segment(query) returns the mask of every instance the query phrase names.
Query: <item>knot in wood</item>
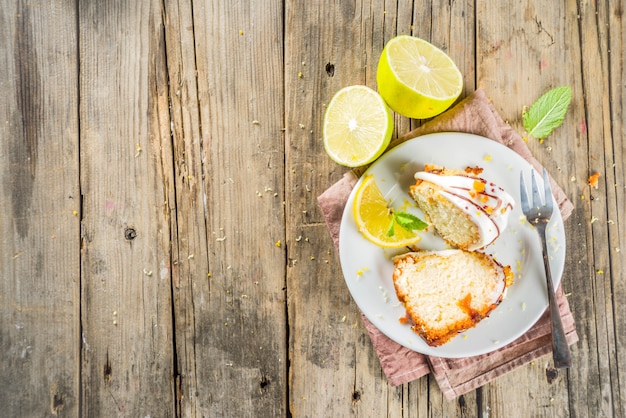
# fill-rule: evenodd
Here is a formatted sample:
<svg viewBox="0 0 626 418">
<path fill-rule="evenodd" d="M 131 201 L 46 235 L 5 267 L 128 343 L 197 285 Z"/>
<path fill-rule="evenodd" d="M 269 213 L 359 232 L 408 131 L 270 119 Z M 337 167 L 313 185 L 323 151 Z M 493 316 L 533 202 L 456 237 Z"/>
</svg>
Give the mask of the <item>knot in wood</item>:
<svg viewBox="0 0 626 418">
<path fill-rule="evenodd" d="M 130 241 L 135 239 L 137 236 L 137 232 L 134 227 L 127 227 L 126 229 L 125 227 L 124 234 L 125 238 Z"/>
<path fill-rule="evenodd" d="M 333 77 L 334 76 L 335 68 L 333 63 L 328 62 L 325 67 L 326 72 L 329 77 Z"/>
</svg>

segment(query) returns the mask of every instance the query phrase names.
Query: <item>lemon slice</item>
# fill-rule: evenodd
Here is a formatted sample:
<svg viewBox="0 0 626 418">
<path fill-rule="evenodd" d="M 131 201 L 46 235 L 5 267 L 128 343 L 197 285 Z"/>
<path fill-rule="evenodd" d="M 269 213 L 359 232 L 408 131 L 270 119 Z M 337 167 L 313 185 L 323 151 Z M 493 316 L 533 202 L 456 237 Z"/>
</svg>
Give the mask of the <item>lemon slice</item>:
<svg viewBox="0 0 626 418">
<path fill-rule="evenodd" d="M 323 129 L 324 147 L 330 158 L 339 164 L 350 167 L 362 166 L 373 161 L 384 152 L 390 141 L 393 130 L 393 120 L 391 112 L 379 94 L 366 86 L 356 85 L 343 88 L 335 94 L 328 106 L 324 118 Z"/>
<path fill-rule="evenodd" d="M 414 231 L 408 231 L 400 227 L 394 228 L 394 234 L 391 236 L 388 235 L 389 228 L 393 219 L 392 211 L 377 185 L 373 175 L 369 174 L 364 178 L 355 195 L 353 207 L 353 215 L 359 230 L 367 240 L 383 248 L 398 248 L 411 245 L 417 243 L 422 238 Z"/>
<path fill-rule="evenodd" d="M 443 112 L 457 99 L 463 89 L 463 81 L 461 73 L 451 58 L 443 51 L 422 39 L 406 35 L 400 35 L 390 40 L 384 48 L 379 61 L 377 72 L 378 91 L 391 109 L 404 116 L 416 119 L 430 118 Z"/>
</svg>

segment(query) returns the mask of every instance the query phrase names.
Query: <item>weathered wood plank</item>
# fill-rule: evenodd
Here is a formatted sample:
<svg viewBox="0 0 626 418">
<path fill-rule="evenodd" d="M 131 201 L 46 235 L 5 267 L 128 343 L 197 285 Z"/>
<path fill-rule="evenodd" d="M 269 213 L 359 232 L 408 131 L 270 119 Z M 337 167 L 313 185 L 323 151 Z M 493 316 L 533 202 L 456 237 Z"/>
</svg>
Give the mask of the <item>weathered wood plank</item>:
<svg viewBox="0 0 626 418">
<path fill-rule="evenodd" d="M 166 6 L 168 65 L 171 90 L 177 216 L 173 228 L 174 254 L 178 262 L 173 272 L 178 370 L 180 377 L 180 413 L 184 416 L 281 416 L 286 414 L 287 338 L 285 284 L 286 254 L 284 224 L 284 172 L 282 44 L 282 4 L 271 1 L 237 5 L 214 1 L 210 2 L 170 2 Z"/>
<path fill-rule="evenodd" d="M 0 164 L 0 368 L 0 403 L 3 416 L 77 416 L 79 404 L 79 248 L 78 123 L 76 11 L 73 3 L 61 1 L 31 2 L 3 2 L 0 12 Z"/>
<path fill-rule="evenodd" d="M 466 1 L 460 1 L 450 2 L 433 0 L 429 8 L 415 7 L 416 22 L 423 22 L 414 26 L 414 35 L 426 39 L 447 53 L 453 60 L 463 75 L 464 88 L 459 100 L 476 89 L 476 21 L 474 2 Z M 428 392 L 411 391 L 411 396 L 416 398 L 419 406 L 419 398 L 429 397 L 429 412 L 446 416 L 451 416 L 477 410 L 477 398 L 475 393 L 466 394 L 461 401 L 448 401 L 444 398 L 435 378 L 429 377 L 426 380 L 428 384 Z M 411 383 L 409 385 L 424 389 L 425 383 Z"/>
<path fill-rule="evenodd" d="M 332 245 L 316 205 L 311 200 L 308 190 L 316 197 L 345 171 L 328 159 L 321 144 L 321 126 L 324 109 L 318 103 L 327 103 L 337 90 L 350 84 L 364 84 L 376 88 L 375 75 L 379 57 L 385 42 L 397 34 L 410 33 L 431 40 L 452 55 L 467 76 L 466 89 L 474 90 L 474 62 L 473 37 L 464 38 L 474 33 L 473 22 L 473 6 L 467 2 L 416 4 L 405 2 L 395 5 L 373 2 L 358 2 L 349 6 L 311 2 L 304 9 L 287 4 L 286 99 L 287 137 L 287 183 L 292 185 L 295 195 L 287 205 L 288 219 L 294 220 L 287 228 L 288 237 L 300 237 L 304 228 L 320 235 L 316 242 L 328 242 L 328 248 Z M 311 260 L 310 251 L 296 243 L 290 246 L 290 257 L 298 261 L 289 271 L 288 278 L 290 293 L 290 326 L 292 330 L 293 370 L 307 370 L 306 374 L 291 373 L 292 410 L 296 414 L 315 416 L 327 412 L 328 407 L 340 415 L 355 414 L 372 414 L 376 416 L 394 411 L 408 410 L 426 412 L 425 404 L 418 401 L 434 389 L 441 399 L 441 393 L 434 382 L 426 378 L 409 385 L 404 397 L 402 388 L 390 389 L 354 305 L 346 291 L 340 269 L 318 265 L 318 260 Z M 416 121 L 396 116 L 396 135 L 404 134 L 416 125 Z M 329 301 L 317 307 L 316 315 L 312 316 L 299 312 L 320 299 Z M 321 323 L 331 324 L 324 334 L 313 334 Z M 322 71 L 327 63 L 332 64 L 334 71 L 331 78 Z M 443 411 L 454 411 L 456 406 L 441 400 Z M 298 131 L 300 125 L 312 126 L 310 133 Z M 316 276 L 318 281 L 313 285 L 301 279 Z M 320 10 L 326 10 L 326 18 L 322 20 L 315 17 Z M 338 259 L 333 248 L 331 263 L 338 267 Z M 314 354 L 317 350 L 326 353 L 338 351 L 341 355 Z M 326 359 L 323 364 L 315 363 L 317 357 Z M 310 179 L 305 188 L 297 183 Z M 326 341 L 321 345 L 318 341 L 323 335 Z M 336 324 L 337 316 L 345 322 Z M 310 399 L 326 399 L 324 403 Z M 295 77 L 302 70 L 303 78 Z"/>
<path fill-rule="evenodd" d="M 197 416 L 198 386 L 194 353 L 196 348 L 194 342 L 196 330 L 194 304 L 195 297 L 206 293 L 207 257 L 206 230 L 204 216 L 205 211 L 202 193 L 202 159 L 198 105 L 192 11 L 190 2 L 166 2 L 164 11 L 165 25 L 166 60 L 168 76 L 172 143 L 174 161 L 170 163 L 174 185 L 173 195 L 168 199 L 168 205 L 173 214 L 170 223 L 173 264 L 172 268 L 174 321 L 176 338 L 176 366 L 177 411 L 180 416 Z"/>
<path fill-rule="evenodd" d="M 613 320 L 610 294 L 605 285 L 609 272 L 607 268 L 608 256 L 607 245 L 608 241 L 607 208 L 606 195 L 600 195 L 586 184 L 588 176 L 597 171 L 606 179 L 603 161 L 605 157 L 604 141 L 599 139 L 611 134 L 606 122 L 610 115 L 610 106 L 606 95 L 597 93 L 609 88 L 607 74 L 608 69 L 607 50 L 598 46 L 607 44 L 604 19 L 599 14 L 603 5 L 580 2 L 577 12 L 580 31 L 579 44 L 581 59 L 581 89 L 584 96 L 584 117 L 578 119 L 583 148 L 576 156 L 577 171 L 573 176 L 578 204 L 585 214 L 579 220 L 580 228 L 584 229 L 583 248 L 579 260 L 588 260 L 588 265 L 576 266 L 585 274 L 577 274 L 579 280 L 573 294 L 574 311 L 583 323 L 581 343 L 586 349 L 581 351 L 581 360 L 578 367 L 570 373 L 570 390 L 577 415 L 593 414 L 600 416 L 614 416 L 614 406 L 611 394 L 614 381 L 611 377 L 611 364 L 616 365 L 610 352 L 613 336 L 608 334 L 615 328 L 609 323 Z M 607 271 L 607 275 L 599 274 L 598 270 Z M 590 391 L 589 386 L 595 387 Z"/>
<path fill-rule="evenodd" d="M 586 196 L 584 203 L 587 216 L 583 223 L 587 229 L 587 248 L 590 260 L 587 297 L 582 299 L 589 305 L 589 297 L 593 301 L 592 314 L 585 317 L 588 322 L 586 332 L 593 335 L 589 342 L 591 348 L 587 354 L 594 367 L 587 384 L 596 386 L 592 397 L 585 399 L 586 391 L 574 390 L 577 381 L 573 380 L 571 390 L 577 401 L 577 409 L 586 412 L 583 400 L 588 404 L 589 411 L 597 411 L 598 416 L 626 416 L 626 404 L 623 385 L 619 378 L 625 376 L 620 366 L 624 359 L 624 337 L 619 331 L 624 329 L 624 312 L 619 300 L 624 297 L 625 286 L 624 281 L 623 257 L 619 253 L 620 243 L 624 241 L 623 224 L 621 236 L 617 224 L 624 209 L 624 156 L 623 109 L 617 106 L 624 99 L 624 37 L 621 19 L 623 4 L 619 2 L 612 5 L 608 2 L 589 4 L 582 1 L 578 8 L 580 31 L 582 86 L 585 97 L 585 130 L 588 140 L 588 145 L 584 156 L 588 171 L 580 182 L 586 182 L 586 177 L 594 173 L 601 173 L 597 190 L 586 185 L 581 194 Z"/>
<path fill-rule="evenodd" d="M 524 405 L 528 413 L 534 416 L 551 416 L 568 413 L 576 415 L 612 415 L 609 361 L 610 320 L 611 300 L 594 265 L 603 259 L 608 238 L 606 234 L 606 215 L 601 215 L 605 222 L 590 225 L 595 212 L 605 213 L 604 203 L 593 200 L 593 194 L 585 182 L 596 166 L 601 169 L 604 152 L 601 141 L 593 140 L 606 134 L 606 125 L 601 122 L 608 116 L 609 107 L 601 92 L 609 86 L 605 76 L 606 48 L 598 48 L 603 42 L 601 34 L 607 20 L 598 17 L 592 4 L 568 2 L 557 7 L 553 4 L 505 4 L 482 3 L 478 14 L 480 59 L 477 70 L 479 82 L 490 94 L 497 108 L 519 132 L 523 132 L 520 114 L 524 105 L 530 105 L 540 94 L 557 85 L 571 85 L 574 99 L 563 125 L 542 143 L 530 138 L 528 144 L 539 161 L 543 163 L 562 186 L 577 208 L 566 223 L 567 253 L 563 284 L 565 291 L 571 293 L 570 301 L 578 326 L 580 341 L 573 348 L 574 367 L 569 371 L 561 371 L 557 380 L 552 378 L 551 359 L 547 356 L 542 364 L 545 374 L 545 381 L 528 366 L 512 375 L 528 389 L 524 392 L 506 391 L 510 403 Z M 495 396 L 513 380 L 508 375 L 489 386 L 486 402 L 502 414 L 510 409 Z M 505 12 L 504 7 L 510 18 L 510 25 L 495 25 Z M 523 401 L 529 396 L 538 401 L 529 405 Z"/>
<path fill-rule="evenodd" d="M 168 181 L 164 167 L 171 163 L 171 155 L 163 155 L 161 144 L 170 137 L 159 122 L 169 114 L 164 104 L 163 37 L 160 1 L 138 3 L 84 2 L 79 3 L 80 59 L 80 80 L 81 192 L 83 196 L 82 225 L 81 316 L 82 334 L 82 416 L 172 416 L 174 412 L 173 360 L 174 356 L 170 273 L 172 256 L 169 245 Z"/>
<path fill-rule="evenodd" d="M 422 7 L 414 8 L 413 1 L 406 0 L 385 5 L 385 16 L 383 28 L 384 37 L 383 44 L 376 52 L 375 63 L 376 67 L 385 43 L 395 36 L 403 34 L 417 36 L 422 36 L 417 34 L 418 31 L 424 31 L 422 35 L 427 37 L 426 25 L 422 24 L 419 16 L 426 13 L 426 3 Z M 391 401 L 386 404 L 387 416 L 393 417 L 398 416 L 416 417 L 421 416 L 426 416 L 427 410 L 426 404 L 423 400 L 428 398 L 429 388 L 429 377 L 424 377 L 408 384 L 393 388 L 387 384 L 385 388 Z M 420 122 L 399 115 L 394 113 L 394 139 L 419 126 Z M 383 405 L 371 404 L 376 401 L 375 393 L 365 398 L 365 409 L 380 410 Z M 375 351 L 371 349 L 373 358 L 378 361 Z M 381 368 L 380 378 L 386 379 Z"/>
<path fill-rule="evenodd" d="M 577 98 L 576 84 L 580 81 L 574 68 L 563 64 L 572 59 L 561 46 L 569 41 L 561 15 L 565 15 L 564 5 L 535 4 L 531 5 L 493 2 L 482 2 L 478 11 L 477 67 L 478 85 L 484 88 L 499 112 L 522 135 L 524 131 L 520 121 L 523 107 L 530 104 L 544 92 L 559 85 L 571 85 Z M 548 386 L 545 379 L 552 359 L 548 356 L 534 364 L 523 367 L 483 388 L 484 406 L 497 416 L 504 416 L 523 409 L 530 416 L 568 416 L 568 398 L 567 385 L 562 378 Z M 563 126 L 553 135 L 555 139 L 547 139 L 544 146 L 534 139 L 529 139 L 528 144 L 535 156 L 562 184 L 567 171 L 559 172 L 554 167 L 566 167 L 565 151 L 569 145 L 555 134 L 568 136 L 571 131 L 573 116 L 571 111 Z M 570 289 L 572 277 L 564 277 L 563 284 L 566 289 Z M 508 16 L 507 25 L 498 24 L 504 14 Z M 516 389 L 522 385 L 524 392 Z"/>
<path fill-rule="evenodd" d="M 615 353 L 615 360 L 611 368 L 612 395 L 614 402 L 613 414 L 617 417 L 626 417 L 626 368 L 623 364 L 626 360 L 626 313 L 622 307 L 626 298 L 626 219 L 624 211 L 626 204 L 626 116 L 624 108 L 626 104 L 626 24 L 624 18 L 625 2 L 615 2 L 608 5 L 602 20 L 608 23 L 608 31 L 605 43 L 608 55 L 610 119 L 609 123 L 610 135 L 604 135 L 606 179 L 603 185 L 606 191 L 609 259 L 610 277 L 605 279 L 610 289 L 609 296 L 612 302 L 613 328 L 608 331 L 611 338 L 610 351 Z"/>
<path fill-rule="evenodd" d="M 348 416 L 366 413 L 377 417 L 387 401 L 384 377 L 359 313 L 346 288 L 339 265 L 339 261 L 315 198 L 347 171 L 331 161 L 324 152 L 321 140 L 321 128 L 325 105 L 340 88 L 354 84 L 364 84 L 375 88 L 375 66 L 385 40 L 371 28 L 382 28 L 385 20 L 383 2 L 346 2 L 313 1 L 309 2 L 285 2 L 285 72 L 286 192 L 289 197 L 286 203 L 287 235 L 289 266 L 287 277 L 291 369 L 289 379 L 291 413 L 295 416 Z"/>
<path fill-rule="evenodd" d="M 0 403 L 6 416 L 298 416 L 551 416 L 626 416 L 624 357 L 626 326 L 622 306 L 626 297 L 624 255 L 626 184 L 623 105 L 626 101 L 624 4 L 620 1 L 515 2 L 458 0 L 333 2 L 320 0 L 231 4 L 217 1 L 63 2 L 3 1 L 0 10 L 0 237 Z M 566 227 L 568 249 L 563 284 L 572 306 L 580 340 L 573 348 L 574 368 L 554 374 L 549 355 L 452 402 L 445 400 L 432 376 L 393 389 L 387 383 L 359 314 L 345 286 L 336 254 L 315 198 L 347 171 L 327 158 L 320 141 L 324 105 L 339 88 L 352 84 L 375 86 L 377 59 L 387 39 L 408 32 L 429 40 L 451 55 L 466 78 L 464 95 L 482 86 L 505 119 L 522 134 L 521 109 L 551 87 L 570 84 L 575 95 L 565 123 L 543 143 L 529 138 L 528 145 L 577 206 Z M 421 123 L 396 116 L 396 137 Z M 599 188 L 590 188 L 586 178 L 595 171 L 601 174 Z"/>
</svg>

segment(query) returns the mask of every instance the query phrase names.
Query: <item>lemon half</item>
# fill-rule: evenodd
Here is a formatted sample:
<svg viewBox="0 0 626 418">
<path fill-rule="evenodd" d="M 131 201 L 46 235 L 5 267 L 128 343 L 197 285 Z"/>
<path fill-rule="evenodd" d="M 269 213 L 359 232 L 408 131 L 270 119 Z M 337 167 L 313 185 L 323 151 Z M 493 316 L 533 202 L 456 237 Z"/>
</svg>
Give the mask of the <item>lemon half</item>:
<svg viewBox="0 0 626 418">
<path fill-rule="evenodd" d="M 388 236 L 389 227 L 393 219 L 392 211 L 387 201 L 378 187 L 373 175 L 370 174 L 365 176 L 355 195 L 353 207 L 353 215 L 356 223 L 359 230 L 367 240 L 383 248 L 399 248 L 412 245 L 420 241 L 421 237 L 416 231 L 408 231 L 400 227 L 396 228 L 392 236 Z"/>
</svg>

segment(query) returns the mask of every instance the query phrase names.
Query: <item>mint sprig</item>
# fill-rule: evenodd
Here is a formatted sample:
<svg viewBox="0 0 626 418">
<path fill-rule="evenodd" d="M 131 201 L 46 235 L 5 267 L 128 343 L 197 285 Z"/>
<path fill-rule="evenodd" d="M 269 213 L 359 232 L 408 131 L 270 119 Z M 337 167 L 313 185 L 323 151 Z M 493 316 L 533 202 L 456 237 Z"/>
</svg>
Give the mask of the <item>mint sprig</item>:
<svg viewBox="0 0 626 418">
<path fill-rule="evenodd" d="M 395 235 L 395 224 L 397 224 L 404 229 L 408 231 L 421 230 L 425 229 L 429 225 L 416 216 L 409 213 L 400 211 L 401 212 L 393 212 L 392 214 L 393 216 L 387 231 L 387 236 L 391 237 L 391 236 Z"/>
<path fill-rule="evenodd" d="M 543 139 L 562 123 L 571 101 L 572 94 L 570 86 L 561 86 L 548 91 L 533 103 L 528 111 L 524 110 L 522 113 L 523 122 L 523 126 L 530 136 L 539 139 Z"/>
</svg>

